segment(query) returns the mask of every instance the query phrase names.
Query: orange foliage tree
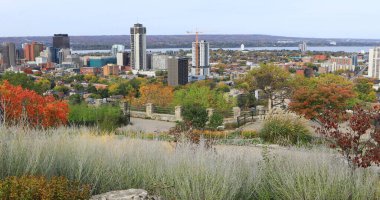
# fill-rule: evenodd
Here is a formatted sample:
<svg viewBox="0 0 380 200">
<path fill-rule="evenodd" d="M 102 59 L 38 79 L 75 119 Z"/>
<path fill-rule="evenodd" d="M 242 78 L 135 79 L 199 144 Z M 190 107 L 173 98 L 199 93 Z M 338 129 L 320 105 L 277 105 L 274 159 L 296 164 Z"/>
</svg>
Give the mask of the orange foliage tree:
<svg viewBox="0 0 380 200">
<path fill-rule="evenodd" d="M 342 85 L 334 83 L 329 84 L 325 84 L 321 83 L 315 87 L 300 87 L 294 92 L 289 106 L 291 110 L 309 119 L 317 119 L 325 110 L 338 111 L 342 111 L 347 109 L 351 100 L 356 96 L 351 85 Z"/>
<path fill-rule="evenodd" d="M 34 91 L 26 89 L 24 89 L 20 86 L 14 86 L 10 84 L 6 81 L 0 85 L 0 109 L 1 113 L 2 121 L 8 125 L 19 124 L 26 123 L 24 124 L 33 127 L 54 127 L 66 124 L 68 115 L 68 107 L 67 103 L 63 101 L 59 101 L 55 100 L 53 96 L 47 96 L 45 97 L 40 95 Z"/>
<path fill-rule="evenodd" d="M 142 105 L 148 103 L 152 103 L 153 105 L 165 107 L 171 105 L 174 97 L 173 88 L 169 86 L 165 86 L 161 84 L 148 84 L 150 85 L 145 85 L 140 88 L 140 96 L 139 98 L 135 100 L 135 103 Z"/>
</svg>

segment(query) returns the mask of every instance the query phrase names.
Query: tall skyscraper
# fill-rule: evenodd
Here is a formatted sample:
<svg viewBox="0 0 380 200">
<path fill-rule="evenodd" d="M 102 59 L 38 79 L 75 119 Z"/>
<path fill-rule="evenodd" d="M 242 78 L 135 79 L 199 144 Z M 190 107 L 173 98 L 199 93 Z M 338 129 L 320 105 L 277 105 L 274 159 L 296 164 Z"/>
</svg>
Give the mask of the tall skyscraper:
<svg viewBox="0 0 380 200">
<path fill-rule="evenodd" d="M 368 75 L 369 77 L 374 78 L 378 80 L 380 79 L 380 47 L 375 47 L 374 49 L 370 49 L 369 52 L 369 62 Z"/>
<path fill-rule="evenodd" d="M 129 64 L 129 53 L 127 52 L 119 52 L 119 54 L 118 52 L 116 56 L 117 60 L 117 65 L 120 66 L 128 66 Z"/>
<path fill-rule="evenodd" d="M 301 42 L 303 43 L 299 44 L 299 50 L 303 53 L 307 51 L 307 43 L 305 42 Z"/>
<path fill-rule="evenodd" d="M 136 70 L 147 70 L 146 46 L 146 28 L 141 24 L 135 24 L 133 25 L 135 26 L 130 28 L 130 32 L 131 36 L 130 35 L 131 47 L 131 67 Z"/>
<path fill-rule="evenodd" d="M 168 84 L 171 86 L 184 85 L 188 83 L 188 59 L 186 58 L 182 58 L 170 56 L 169 58 L 168 56 Z"/>
<path fill-rule="evenodd" d="M 197 76 L 197 75 L 204 76 L 209 76 L 210 74 L 210 69 L 209 58 L 210 60 L 209 51 L 209 43 L 203 40 L 201 40 L 198 44 L 195 42 L 192 43 L 192 65 L 191 74 Z M 197 71 L 197 66 L 199 67 L 198 72 Z M 198 51 L 197 49 L 198 46 Z M 197 54 L 198 52 L 198 56 Z"/>
<path fill-rule="evenodd" d="M 8 68 L 12 66 L 16 66 L 16 48 L 14 43 L 4 43 L 0 45 L 0 51 L 2 63 L 1 62 L 2 69 L 4 69 Z"/>
<path fill-rule="evenodd" d="M 112 46 L 111 50 L 111 54 L 112 56 L 116 56 L 117 54 L 118 53 L 123 52 L 125 51 L 125 47 L 124 45 L 116 44 Z"/>
<path fill-rule="evenodd" d="M 23 45 L 24 49 L 24 56 L 26 61 L 35 61 L 36 56 L 37 57 L 41 55 L 40 54 L 43 50 L 44 47 L 43 44 L 35 42 L 33 42 L 30 44 L 27 43 Z"/>
<path fill-rule="evenodd" d="M 68 35 L 69 34 L 54 34 L 53 39 L 53 47 L 59 49 L 69 49 L 70 47 L 70 39 Z"/>
</svg>

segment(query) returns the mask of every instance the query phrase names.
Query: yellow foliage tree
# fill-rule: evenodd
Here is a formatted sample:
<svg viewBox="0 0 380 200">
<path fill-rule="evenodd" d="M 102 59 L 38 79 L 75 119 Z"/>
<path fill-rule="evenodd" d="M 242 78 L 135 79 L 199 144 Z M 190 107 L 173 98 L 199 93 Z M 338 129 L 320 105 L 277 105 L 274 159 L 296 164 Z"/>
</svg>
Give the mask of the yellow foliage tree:
<svg viewBox="0 0 380 200">
<path fill-rule="evenodd" d="M 161 84 L 148 84 L 150 85 L 145 85 L 140 88 L 140 98 L 136 99 L 135 98 L 135 103 L 141 105 L 143 105 L 147 103 L 151 103 L 154 105 L 159 106 L 166 107 L 171 105 L 174 97 L 173 88 L 169 86 L 164 86 Z"/>
</svg>

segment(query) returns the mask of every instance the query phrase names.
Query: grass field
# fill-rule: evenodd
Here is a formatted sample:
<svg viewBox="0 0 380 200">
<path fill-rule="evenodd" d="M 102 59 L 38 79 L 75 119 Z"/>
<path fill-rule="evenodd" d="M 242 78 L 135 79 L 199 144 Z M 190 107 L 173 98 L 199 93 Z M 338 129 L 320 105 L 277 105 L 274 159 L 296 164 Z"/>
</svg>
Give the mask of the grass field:
<svg viewBox="0 0 380 200">
<path fill-rule="evenodd" d="M 202 147 L 188 144 L 171 144 L 167 142 L 132 139 L 122 136 L 96 136 L 88 129 L 61 128 L 53 130 L 43 131 L 24 130 L 16 127 L 10 128 L 1 127 L 0 132 L 0 178 L 25 175 L 64 176 L 71 180 L 77 180 L 81 183 L 90 184 L 93 189 L 93 195 L 114 190 L 134 188 L 141 188 L 167 199 L 277 199 L 379 199 L 379 175 L 372 169 L 358 169 L 353 173 L 339 155 L 328 149 L 317 147 L 310 149 L 265 149 L 251 147 L 217 146 L 212 149 L 206 149 Z"/>
</svg>

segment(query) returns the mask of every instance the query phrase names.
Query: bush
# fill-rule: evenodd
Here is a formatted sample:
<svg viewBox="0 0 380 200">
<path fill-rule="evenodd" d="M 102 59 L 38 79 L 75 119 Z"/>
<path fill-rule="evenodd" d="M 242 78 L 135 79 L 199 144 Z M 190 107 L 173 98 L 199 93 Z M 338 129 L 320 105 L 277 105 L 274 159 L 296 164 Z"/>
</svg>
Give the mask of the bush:
<svg viewBox="0 0 380 200">
<path fill-rule="evenodd" d="M 50 180 L 48 180 L 44 177 L 40 176 L 28 176 L 16 177 L 8 177 L 3 180 L 0 180 L 0 199 L 11 199 L 34 200 L 65 200 L 69 199 L 82 200 L 86 200 L 90 198 L 90 186 L 86 185 L 80 185 L 76 182 L 69 181 L 63 177 L 54 177 Z"/>
<path fill-rule="evenodd" d="M 234 123 L 228 123 L 224 124 L 226 130 L 229 130 L 238 128 L 238 126 L 237 122 L 232 122 Z"/>
<path fill-rule="evenodd" d="M 202 130 L 204 131 L 199 130 L 195 130 L 194 132 L 193 130 L 193 133 L 201 136 L 206 139 L 222 139 L 227 138 L 228 134 L 222 131 L 218 131 Z"/>
<path fill-rule="evenodd" d="M 208 127 L 211 129 L 216 130 L 219 126 L 223 125 L 223 122 L 224 118 L 221 114 L 217 113 L 212 113 L 214 114 L 210 116 Z"/>
<path fill-rule="evenodd" d="M 283 114 L 273 115 L 268 118 L 264 123 L 263 127 L 259 134 L 260 138 L 262 138 L 265 142 L 274 143 L 282 145 L 297 144 L 302 143 L 302 144 L 310 142 L 312 138 L 309 131 L 305 125 L 305 123 L 302 119 L 297 116 L 287 113 L 289 114 Z"/>
<path fill-rule="evenodd" d="M 241 137 L 245 139 L 250 139 L 257 138 L 258 136 L 258 135 L 257 131 L 242 131 L 241 133 Z"/>
<path fill-rule="evenodd" d="M 99 107 L 95 107 L 84 104 L 77 105 L 70 105 L 69 122 L 74 125 L 98 126 L 101 130 L 112 131 L 126 123 L 126 120 L 121 110 L 118 106 L 107 105 L 103 105 Z"/>
<path fill-rule="evenodd" d="M 196 129 L 204 129 L 208 120 L 208 116 L 207 112 L 205 108 L 199 105 L 195 104 L 191 105 L 188 105 L 184 107 L 183 112 L 183 117 L 184 121 L 189 122 L 190 122 L 192 127 Z"/>
</svg>

